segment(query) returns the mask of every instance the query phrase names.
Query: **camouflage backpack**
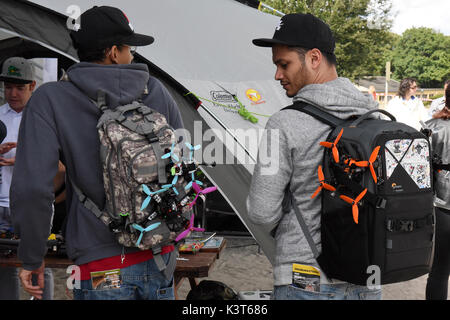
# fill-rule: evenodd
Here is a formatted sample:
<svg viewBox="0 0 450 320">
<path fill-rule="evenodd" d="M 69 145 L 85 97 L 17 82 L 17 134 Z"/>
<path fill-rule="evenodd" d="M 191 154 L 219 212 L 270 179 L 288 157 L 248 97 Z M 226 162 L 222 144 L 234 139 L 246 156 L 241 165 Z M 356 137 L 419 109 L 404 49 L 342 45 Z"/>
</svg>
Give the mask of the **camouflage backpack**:
<svg viewBox="0 0 450 320">
<path fill-rule="evenodd" d="M 167 122 L 165 116 L 146 106 L 140 100 L 111 109 L 107 107 L 104 92 L 99 91 L 96 103 L 102 113 L 97 125 L 100 142 L 100 157 L 102 165 L 106 202 L 105 208 L 101 211 L 76 185 L 72 184 L 81 202 L 111 229 L 119 243 L 126 247 L 137 247 L 142 250 L 151 249 L 156 257 L 164 246 L 174 243 L 177 236 L 188 228 L 193 214 L 186 180 L 171 169 L 181 157 L 181 149 L 177 143 L 174 130 Z"/>
</svg>

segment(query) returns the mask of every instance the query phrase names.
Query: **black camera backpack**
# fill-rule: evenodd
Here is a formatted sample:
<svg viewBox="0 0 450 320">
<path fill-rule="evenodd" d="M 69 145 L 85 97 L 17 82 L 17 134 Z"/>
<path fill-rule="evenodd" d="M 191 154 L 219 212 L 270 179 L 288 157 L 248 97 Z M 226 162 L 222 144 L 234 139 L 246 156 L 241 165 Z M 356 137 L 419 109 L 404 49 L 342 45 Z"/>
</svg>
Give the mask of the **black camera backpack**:
<svg viewBox="0 0 450 320">
<path fill-rule="evenodd" d="M 386 111 L 377 109 L 353 119 L 342 120 L 314 106 L 301 102 L 285 108 L 304 112 L 331 126 L 332 130 L 326 141 L 320 143 L 324 148 L 323 164 L 318 169 L 318 188 L 313 196 L 322 193 L 321 236 L 322 251 L 320 255 L 297 206 L 293 203 L 298 218 L 303 231 L 323 272 L 329 277 L 360 285 L 367 285 L 378 276 L 377 285 L 405 281 L 424 275 L 430 271 L 434 250 L 434 220 L 432 160 L 429 140 L 424 134 L 402 123 L 396 122 L 394 117 Z M 375 112 L 385 113 L 391 120 L 374 119 L 370 116 Z"/>
</svg>

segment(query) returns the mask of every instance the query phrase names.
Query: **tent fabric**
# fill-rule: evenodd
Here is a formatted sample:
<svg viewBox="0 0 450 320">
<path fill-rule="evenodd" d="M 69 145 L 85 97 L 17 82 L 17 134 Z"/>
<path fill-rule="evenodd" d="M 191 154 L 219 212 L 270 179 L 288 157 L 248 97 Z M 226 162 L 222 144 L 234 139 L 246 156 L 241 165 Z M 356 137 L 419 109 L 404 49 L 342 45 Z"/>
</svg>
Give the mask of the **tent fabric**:
<svg viewBox="0 0 450 320">
<path fill-rule="evenodd" d="M 32 10 L 21 10 L 28 1 L 16 0 L 1 0 L 0 28 L 6 30 L 14 32 L 20 35 L 25 35 L 30 38 L 39 42 L 50 45 L 55 49 L 70 56 L 76 56 L 76 52 L 71 43 L 70 35 L 66 32 L 61 32 L 66 25 L 66 18 L 62 15 L 48 10 L 39 6 L 34 6 Z"/>
<path fill-rule="evenodd" d="M 155 0 L 145 1 L 131 0 L 126 2 L 115 0 L 99 1 L 77 0 L 76 4 L 82 13 L 94 5 L 108 5 L 120 8 L 125 12 L 137 32 L 153 36 L 156 40 L 152 45 L 138 48 L 136 61 L 148 63 L 151 73 L 160 79 L 167 87 L 179 105 L 186 128 L 196 140 L 194 144 L 202 144 L 204 151 L 210 141 L 204 140 L 213 127 L 215 135 L 213 140 L 217 139 L 227 146 L 224 153 L 229 154 L 233 164 L 220 164 L 213 168 L 202 168 L 205 173 L 215 184 L 259 244 L 269 260 L 273 262 L 274 252 L 274 239 L 248 220 L 246 206 L 254 160 L 257 156 L 257 145 L 242 130 L 261 132 L 270 116 L 291 102 L 274 78 L 275 68 L 272 62 L 270 49 L 255 47 L 250 40 L 272 34 L 280 18 L 259 11 L 233 0 Z M 52 1 L 48 0 L 20 1 L 0 0 L 0 31 L 6 31 L 57 52 L 72 60 L 77 61 L 76 53 L 71 44 L 67 24 L 67 15 L 74 13 L 68 9 L 75 2 L 68 0 Z M 245 119 L 238 113 L 241 102 L 258 123 L 253 123 Z M 2 46 L 5 41 L 0 41 L 0 55 Z M 33 44 L 27 43 L 31 52 Z M 243 154 L 245 159 L 236 159 Z M 197 101 L 202 101 L 198 109 Z M 195 131 L 201 131 L 200 137 Z"/>
</svg>

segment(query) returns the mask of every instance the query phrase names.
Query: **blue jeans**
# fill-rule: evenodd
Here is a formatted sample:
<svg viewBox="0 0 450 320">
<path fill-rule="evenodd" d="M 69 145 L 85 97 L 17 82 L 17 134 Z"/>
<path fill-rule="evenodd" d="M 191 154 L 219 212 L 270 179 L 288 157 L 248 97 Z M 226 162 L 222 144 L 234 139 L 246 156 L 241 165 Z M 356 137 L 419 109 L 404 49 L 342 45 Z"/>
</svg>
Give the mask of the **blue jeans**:
<svg viewBox="0 0 450 320">
<path fill-rule="evenodd" d="M 168 281 L 158 269 L 153 259 L 150 260 L 121 269 L 120 268 L 121 283 L 120 288 L 106 289 L 99 289 L 93 290 L 91 280 L 84 280 L 80 281 L 81 289 L 74 289 L 74 299 L 77 300 L 174 300 L 173 276 Z M 162 256 L 166 265 L 171 254 L 176 254 L 176 252 L 172 252 Z"/>
<path fill-rule="evenodd" d="M 294 285 L 274 286 L 273 300 L 381 300 L 381 289 L 369 289 L 365 286 L 354 285 L 347 283 L 342 283 L 338 284 L 322 284 L 320 287 L 320 292 L 311 292 L 292 286 Z"/>
</svg>

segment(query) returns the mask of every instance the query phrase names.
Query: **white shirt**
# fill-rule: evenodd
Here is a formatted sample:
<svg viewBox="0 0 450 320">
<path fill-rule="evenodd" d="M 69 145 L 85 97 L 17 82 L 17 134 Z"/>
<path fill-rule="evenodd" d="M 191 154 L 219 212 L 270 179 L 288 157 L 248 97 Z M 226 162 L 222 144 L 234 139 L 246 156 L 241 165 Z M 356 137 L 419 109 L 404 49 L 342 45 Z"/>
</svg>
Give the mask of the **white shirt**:
<svg viewBox="0 0 450 320">
<path fill-rule="evenodd" d="M 22 112 L 18 113 L 9 107 L 11 106 L 7 103 L 0 107 L 0 119 L 5 125 L 7 129 L 7 134 L 5 138 L 2 143 L 11 142 L 17 142 L 18 138 L 18 133 L 21 120 L 22 116 Z M 0 194 L 0 207 L 9 207 L 9 192 L 14 166 L 0 166 L 1 173 Z M 11 158 L 15 157 L 16 153 L 16 148 L 13 148 L 8 152 L 0 156 L 4 158 Z"/>
<path fill-rule="evenodd" d="M 429 116 L 432 117 L 434 113 L 435 113 L 442 110 L 444 108 L 445 104 L 445 98 L 443 95 L 443 97 L 436 99 L 433 100 L 430 107 L 429 112 Z"/>
<path fill-rule="evenodd" d="M 403 99 L 402 97 L 397 96 L 390 100 L 386 108 L 386 110 L 394 116 L 398 122 L 404 123 L 418 130 L 422 129 L 420 122 L 421 121 L 425 122 L 431 118 L 428 113 L 421 100 L 413 96 L 408 100 Z"/>
</svg>

